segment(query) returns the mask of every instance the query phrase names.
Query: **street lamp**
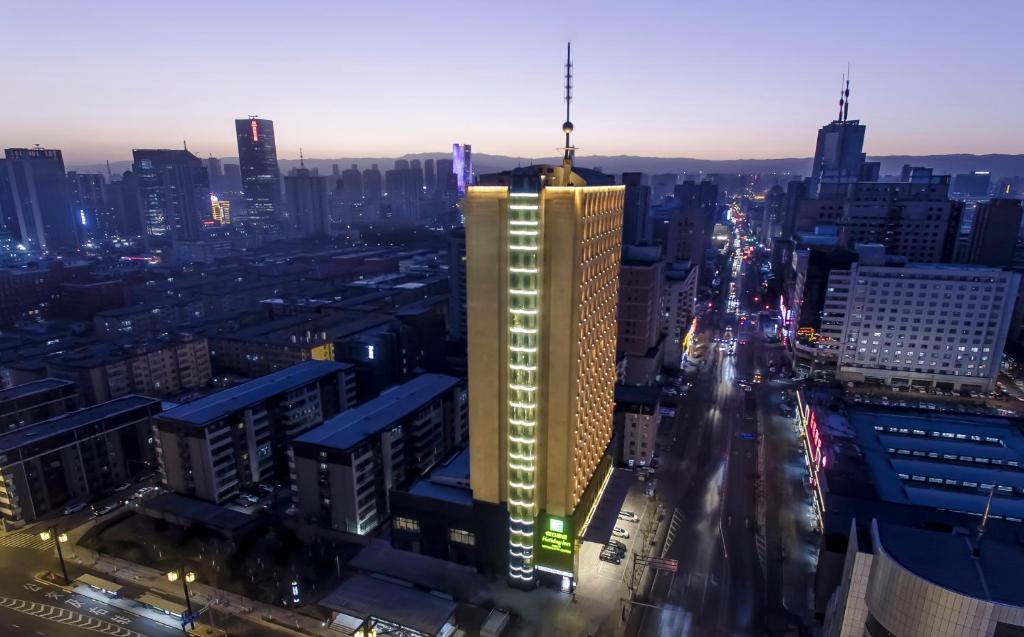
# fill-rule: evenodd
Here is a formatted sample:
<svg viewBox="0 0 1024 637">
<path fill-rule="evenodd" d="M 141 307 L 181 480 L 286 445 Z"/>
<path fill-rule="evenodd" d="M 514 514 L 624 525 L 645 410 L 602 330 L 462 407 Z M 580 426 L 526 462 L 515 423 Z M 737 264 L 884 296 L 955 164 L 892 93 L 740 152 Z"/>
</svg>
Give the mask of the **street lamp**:
<svg viewBox="0 0 1024 637">
<path fill-rule="evenodd" d="M 55 527 L 51 527 L 40 532 L 39 536 L 42 541 L 48 541 L 52 538 L 54 542 L 62 571 L 65 585 L 69 585 L 70 581 L 68 576 L 62 551 L 60 544 L 68 542 L 69 538 L 65 532 L 57 533 Z"/>
<path fill-rule="evenodd" d="M 168 581 L 173 582 L 177 581 L 181 578 L 186 603 L 187 613 L 187 618 L 183 619 L 182 626 L 184 632 L 185 630 L 185 624 L 188 623 L 191 629 L 195 629 L 194 618 L 191 603 L 189 590 L 187 584 L 195 581 L 197 575 L 192 571 L 185 571 L 183 568 L 171 571 L 166 574 Z"/>
</svg>

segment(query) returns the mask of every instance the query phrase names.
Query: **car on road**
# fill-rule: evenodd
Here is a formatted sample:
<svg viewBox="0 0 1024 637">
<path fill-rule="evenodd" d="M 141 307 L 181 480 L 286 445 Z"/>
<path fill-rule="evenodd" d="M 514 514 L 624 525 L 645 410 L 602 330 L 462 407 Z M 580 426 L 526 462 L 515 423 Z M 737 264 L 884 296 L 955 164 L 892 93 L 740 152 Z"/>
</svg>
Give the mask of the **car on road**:
<svg viewBox="0 0 1024 637">
<path fill-rule="evenodd" d="M 130 482 L 126 482 L 117 487 L 113 490 L 116 493 L 121 492 L 127 490 L 132 487 L 132 483 Z"/>
<path fill-rule="evenodd" d="M 634 512 L 630 511 L 623 510 L 618 513 L 618 519 L 624 521 L 635 522 L 633 523 L 639 522 L 639 518 Z"/>
<path fill-rule="evenodd" d="M 108 514 L 114 510 L 118 507 L 120 503 L 111 503 L 100 507 L 93 512 L 93 517 L 99 517 Z"/>
<path fill-rule="evenodd" d="M 624 557 L 628 551 L 624 544 L 621 543 L 613 544 L 610 542 L 603 547 L 602 551 L 609 551 L 613 552 L 617 554 L 621 557 Z"/>
<path fill-rule="evenodd" d="M 608 547 L 609 546 L 615 547 L 622 551 L 626 551 L 627 548 L 625 544 L 617 539 L 612 538 L 606 543 Z"/>
<path fill-rule="evenodd" d="M 132 498 L 141 500 L 147 495 L 156 491 L 158 491 L 158 487 L 152 486 L 147 486 L 139 489 L 133 494 Z"/>
<path fill-rule="evenodd" d="M 616 526 L 612 531 L 612 536 L 623 539 L 630 539 L 630 534 L 624 528 Z"/>
<path fill-rule="evenodd" d="M 78 503 L 70 504 L 63 510 L 63 515 L 70 515 L 79 512 L 87 507 L 87 503 L 83 502 Z"/>
</svg>

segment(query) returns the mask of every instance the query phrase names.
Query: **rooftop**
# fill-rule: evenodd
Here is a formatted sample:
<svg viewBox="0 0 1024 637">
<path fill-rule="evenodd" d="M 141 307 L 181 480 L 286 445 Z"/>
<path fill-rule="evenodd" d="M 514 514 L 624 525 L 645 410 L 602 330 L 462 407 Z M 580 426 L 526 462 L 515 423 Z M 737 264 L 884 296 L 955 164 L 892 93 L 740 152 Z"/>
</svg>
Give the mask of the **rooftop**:
<svg viewBox="0 0 1024 637">
<path fill-rule="evenodd" d="M 234 412 L 259 403 L 269 397 L 293 390 L 324 377 L 348 369 L 351 365 L 330 361 L 306 361 L 207 396 L 164 413 L 161 417 L 179 422 L 200 426 L 208 425 Z"/>
<path fill-rule="evenodd" d="M 458 384 L 460 379 L 440 374 L 423 374 L 403 384 L 388 389 L 375 399 L 341 413 L 295 439 L 295 442 L 329 447 L 342 450 L 348 449 L 419 409 Z"/>
<path fill-rule="evenodd" d="M 65 387 L 74 387 L 74 382 L 53 378 L 47 378 L 40 380 L 26 383 L 8 388 L 0 391 L 0 403 L 17 399 L 26 396 L 45 391 Z"/>
<path fill-rule="evenodd" d="M 410 586 L 406 586 L 365 575 L 357 574 L 350 578 L 320 601 L 320 606 L 360 618 L 376 617 L 430 635 L 437 635 L 454 614 L 457 605 L 452 601 L 417 590 Z"/>
<path fill-rule="evenodd" d="M 978 599 L 1020 607 L 1024 605 L 1024 586 L 1020 586 L 1020 575 L 1024 570 L 1024 549 L 1019 538 L 1015 545 L 987 534 L 982 542 L 980 555 L 976 557 L 972 555 L 974 538 L 964 533 L 947 533 L 876 522 L 877 537 L 882 549 L 908 570 L 944 588 Z"/>
<path fill-rule="evenodd" d="M 21 428 L 0 436 L 0 454 L 7 453 L 29 443 L 34 443 L 96 422 L 120 414 L 144 407 L 158 408 L 160 402 L 156 399 L 142 396 L 133 395 L 119 398 L 57 417 L 29 426 Z"/>
</svg>

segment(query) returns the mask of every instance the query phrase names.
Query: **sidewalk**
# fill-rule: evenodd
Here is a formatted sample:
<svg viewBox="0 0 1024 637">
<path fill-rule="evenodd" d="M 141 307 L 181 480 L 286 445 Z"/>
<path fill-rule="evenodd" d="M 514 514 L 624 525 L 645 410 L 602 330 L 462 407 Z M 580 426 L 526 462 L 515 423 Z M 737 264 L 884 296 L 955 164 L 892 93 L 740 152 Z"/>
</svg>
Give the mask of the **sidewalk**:
<svg viewBox="0 0 1024 637">
<path fill-rule="evenodd" d="M 305 637 L 310 635 L 325 636 L 333 634 L 324 622 L 295 612 L 278 608 L 197 582 L 189 585 L 193 606 L 197 608 L 208 605 L 235 617 L 289 634 Z M 108 556 L 100 556 L 91 550 L 80 546 L 74 546 L 67 561 L 120 581 L 147 587 L 172 600 L 183 601 L 181 585 L 167 580 L 165 574 L 157 570 Z"/>
</svg>

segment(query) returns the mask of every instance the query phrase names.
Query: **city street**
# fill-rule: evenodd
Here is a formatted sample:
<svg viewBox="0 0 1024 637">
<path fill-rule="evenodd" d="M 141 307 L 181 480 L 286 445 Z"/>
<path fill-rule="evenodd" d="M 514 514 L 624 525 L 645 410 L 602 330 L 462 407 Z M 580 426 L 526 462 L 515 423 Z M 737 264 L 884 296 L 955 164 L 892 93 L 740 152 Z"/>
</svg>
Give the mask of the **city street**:
<svg viewBox="0 0 1024 637">
<path fill-rule="evenodd" d="M 723 293 L 706 329 L 723 342 L 712 343 L 690 393 L 678 408 L 674 423 L 666 421 L 665 458 L 658 478 L 669 525 L 663 556 L 679 561 L 676 575 L 659 574 L 646 601 L 650 606 L 639 606 L 626 634 L 649 635 L 773 635 L 796 634 L 806 608 L 811 534 L 803 490 L 798 437 L 789 419 L 776 414 L 779 395 L 788 382 L 770 378 L 768 370 L 782 364 L 782 345 L 767 342 L 755 321 L 736 321 L 723 312 L 728 302 Z M 756 262 L 738 264 L 734 303 L 740 311 L 755 313 L 764 307 L 753 300 L 760 294 Z M 729 335 L 736 338 L 734 354 L 730 354 Z M 758 373 L 765 378 L 761 383 L 750 382 Z M 722 290 L 730 289 L 727 278 Z"/>
</svg>

